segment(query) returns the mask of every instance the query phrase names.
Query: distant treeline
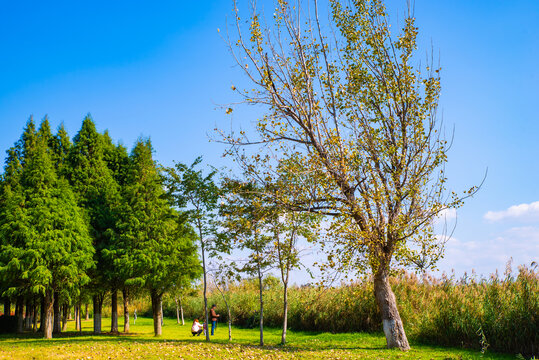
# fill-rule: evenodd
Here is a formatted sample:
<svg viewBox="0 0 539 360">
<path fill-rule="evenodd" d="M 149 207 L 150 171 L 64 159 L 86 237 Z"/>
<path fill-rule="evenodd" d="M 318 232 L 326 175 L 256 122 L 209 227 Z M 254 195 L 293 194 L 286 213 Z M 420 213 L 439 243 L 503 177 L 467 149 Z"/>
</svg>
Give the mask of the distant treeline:
<svg viewBox="0 0 539 360">
<path fill-rule="evenodd" d="M 38 317 L 45 337 L 50 338 L 53 332 L 60 332 L 65 325 L 70 307 L 76 307 L 75 316 L 80 319 L 82 304 L 93 303 L 94 333 L 100 333 L 102 306 L 106 295 L 111 294 L 112 332 L 118 332 L 118 292 L 122 291 L 126 320 L 124 331 L 129 331 L 129 299 L 138 294 L 149 294 L 152 300 L 157 335 L 160 331 L 161 300 L 164 293 L 173 287 L 188 284 L 200 274 L 200 265 L 193 242 L 196 237 L 184 213 L 175 209 L 165 191 L 163 174 L 152 157 L 153 150 L 150 140 L 138 139 L 130 153 L 120 144 L 115 144 L 107 132 L 99 133 L 88 115 L 72 142 L 62 124 L 54 135 L 46 117 L 38 128 L 31 117 L 20 138 L 7 152 L 4 171 L 0 178 L 0 293 L 6 314 L 15 304 L 16 328 L 20 332 L 26 328 L 37 331 Z M 14 321 L 5 317 L 1 324 L 8 328 Z"/>
<path fill-rule="evenodd" d="M 501 279 L 496 273 L 487 279 L 478 279 L 473 277 L 436 279 L 429 276 L 420 281 L 414 274 L 404 273 L 390 280 L 397 299 L 407 334 L 414 340 L 432 344 L 492 350 L 530 356 L 539 354 L 539 273 L 536 268 L 520 267 L 516 278 L 508 274 Z M 372 281 L 361 281 L 332 288 L 323 288 L 308 286 L 290 288 L 288 324 L 291 329 L 302 331 L 331 332 L 382 332 L 379 311 L 373 295 Z M 246 280 L 229 286 L 225 293 L 231 310 L 233 323 L 239 326 L 258 327 L 258 287 L 256 281 Z M 282 325 L 282 287 L 277 279 L 268 278 L 265 282 L 265 295 L 264 322 L 267 326 L 278 327 Z M 184 313 L 187 318 L 201 317 L 203 306 L 198 295 L 183 299 Z M 226 307 L 219 292 L 215 289 L 209 298 L 210 302 L 218 304 L 223 324 L 227 319 Z M 169 301 L 165 311 L 168 316 L 175 316 L 174 301 Z"/>
</svg>

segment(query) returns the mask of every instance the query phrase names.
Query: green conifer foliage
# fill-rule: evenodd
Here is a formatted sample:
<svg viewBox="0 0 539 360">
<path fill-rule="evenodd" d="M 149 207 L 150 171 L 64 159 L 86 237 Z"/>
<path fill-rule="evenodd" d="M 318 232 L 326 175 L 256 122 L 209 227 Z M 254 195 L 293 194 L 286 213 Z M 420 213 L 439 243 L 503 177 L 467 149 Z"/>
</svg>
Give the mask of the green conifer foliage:
<svg viewBox="0 0 539 360">
<path fill-rule="evenodd" d="M 24 202 L 23 191 L 20 181 L 22 171 L 22 167 L 19 156 L 17 146 L 14 146 L 7 151 L 8 155 L 5 168 L 0 180 L 0 291 L 1 295 L 5 297 L 6 301 L 19 293 L 26 283 L 20 276 L 20 264 L 19 260 L 22 254 L 20 250 L 24 244 L 22 235 L 25 231 L 23 227 L 23 214 Z M 12 257 L 13 252 L 17 255 Z"/>
<path fill-rule="evenodd" d="M 69 170 L 69 178 L 78 198 L 79 205 L 85 209 L 89 219 L 90 227 L 90 233 L 92 237 L 95 250 L 95 260 L 97 264 L 95 271 L 91 273 L 92 281 L 91 287 L 94 294 L 94 333 L 101 333 L 101 307 L 107 289 L 113 290 L 118 289 L 117 271 L 112 260 L 103 256 L 103 250 L 113 246 L 116 236 L 116 208 L 120 201 L 119 188 L 104 158 L 105 146 L 102 135 L 97 132 L 95 125 L 89 115 L 83 121 L 81 129 L 75 137 L 68 156 Z"/>
<path fill-rule="evenodd" d="M 10 212 L 2 215 L 0 230 L 3 238 L 11 240 L 6 244 L 2 244 L 2 266 L 0 272 L 16 281 L 24 281 L 24 288 L 31 293 L 44 295 L 44 338 L 52 338 L 52 316 L 53 292 L 73 291 L 89 281 L 85 271 L 93 266 L 93 248 L 84 217 L 67 182 L 57 176 L 50 152 L 45 122 L 38 133 L 31 119 L 23 133 L 22 144 L 24 159 L 23 166 L 16 192 L 4 191 Z M 6 264 L 4 259 L 11 259 Z"/>
<path fill-rule="evenodd" d="M 152 157 L 152 147 L 150 141 L 139 140 L 136 144 L 130 157 L 130 168 L 124 192 L 124 197 L 126 201 L 120 228 L 122 235 L 122 242 L 116 250 L 118 267 L 130 278 L 125 283 L 132 285 L 142 285 L 150 291 L 154 320 L 154 332 L 156 336 L 161 335 L 161 303 L 163 294 L 175 284 L 186 276 L 194 278 L 200 274 L 200 266 L 196 253 L 196 248 L 193 242 L 196 238 L 193 231 L 185 222 L 185 217 L 180 217 L 166 199 L 163 187 L 163 180 Z"/>
<path fill-rule="evenodd" d="M 7 152 L 6 164 L 2 178 L 0 198 L 0 283 L 2 294 L 6 299 L 17 300 L 16 313 L 18 317 L 17 332 L 22 332 L 22 320 L 20 307 L 23 302 L 22 296 L 29 291 L 29 282 L 22 272 L 24 264 L 20 261 L 24 256 L 24 250 L 25 246 L 24 235 L 27 230 L 25 226 L 25 205 L 24 190 L 21 182 L 24 159 L 23 154 L 27 153 L 29 148 L 35 145 L 36 133 L 35 126 L 32 116 L 27 123 L 26 127 L 20 139 Z"/>
<path fill-rule="evenodd" d="M 62 123 L 58 129 L 57 134 L 53 137 L 50 145 L 52 150 L 54 162 L 59 176 L 63 176 L 66 177 L 68 173 L 67 164 L 67 159 L 72 143 L 65 128 Z"/>
</svg>

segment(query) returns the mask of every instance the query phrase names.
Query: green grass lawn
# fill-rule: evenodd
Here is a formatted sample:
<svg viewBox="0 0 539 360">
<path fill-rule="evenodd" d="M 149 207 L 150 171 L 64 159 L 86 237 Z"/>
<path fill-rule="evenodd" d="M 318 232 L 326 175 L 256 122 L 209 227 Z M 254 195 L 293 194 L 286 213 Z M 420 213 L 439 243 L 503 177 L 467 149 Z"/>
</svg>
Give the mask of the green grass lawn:
<svg viewBox="0 0 539 360">
<path fill-rule="evenodd" d="M 166 319 L 162 337 L 154 337 L 152 319 L 139 317 L 136 325 L 131 325 L 131 333 L 127 335 L 91 335 L 93 321 L 83 321 L 83 332 L 79 333 L 74 331 L 74 321 L 69 321 L 68 331 L 50 340 L 44 340 L 36 334 L 12 335 L 0 335 L 0 359 L 209 359 L 402 359 L 515 359 L 515 355 L 504 355 L 488 353 L 482 356 L 480 352 L 468 350 L 411 344 L 412 350 L 405 352 L 386 349 L 384 334 L 369 334 L 359 333 L 343 334 L 313 333 L 288 331 L 288 346 L 280 346 L 280 329 L 266 329 L 264 333 L 266 346 L 262 348 L 258 346 L 259 336 L 257 329 L 248 329 L 232 328 L 233 342 L 228 342 L 228 330 L 226 324 L 219 324 L 211 343 L 206 343 L 203 335 L 194 338 L 190 332 L 190 322 L 183 326 L 177 325 L 175 319 Z M 110 319 L 103 319 L 103 329 L 110 329 Z"/>
</svg>

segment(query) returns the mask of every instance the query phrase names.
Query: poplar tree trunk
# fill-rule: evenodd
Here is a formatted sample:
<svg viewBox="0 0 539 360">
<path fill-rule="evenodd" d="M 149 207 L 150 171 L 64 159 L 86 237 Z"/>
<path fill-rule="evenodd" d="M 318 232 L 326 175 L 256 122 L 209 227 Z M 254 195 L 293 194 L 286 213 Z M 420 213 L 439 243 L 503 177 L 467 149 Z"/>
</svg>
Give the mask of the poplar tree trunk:
<svg viewBox="0 0 539 360">
<path fill-rule="evenodd" d="M 24 330 L 24 299 L 22 296 L 18 296 L 16 300 L 16 307 L 17 327 L 17 333 L 22 333 Z"/>
<path fill-rule="evenodd" d="M 61 329 L 61 318 L 60 311 L 59 298 L 59 294 L 58 292 L 54 292 L 53 313 L 54 316 L 53 321 L 53 334 L 56 334 L 60 333 Z"/>
<path fill-rule="evenodd" d="M 207 279 L 205 259 L 204 245 L 201 228 L 199 226 L 199 233 L 201 245 L 201 249 L 203 265 L 203 289 L 204 307 L 205 321 L 207 329 L 206 330 L 206 341 L 209 342 L 210 340 L 210 327 L 208 315 L 207 294 Z"/>
<path fill-rule="evenodd" d="M 9 298 L 7 297 L 5 297 L 4 300 L 4 315 L 9 316 L 11 315 L 11 302 Z"/>
<path fill-rule="evenodd" d="M 283 304 L 283 325 L 281 343 L 283 345 L 287 344 L 286 343 L 287 328 L 288 308 L 288 282 L 284 283 Z"/>
<path fill-rule="evenodd" d="M 231 323 L 232 319 L 231 316 L 231 312 L 230 307 L 223 292 L 220 288 L 216 281 L 215 284 L 215 285 L 221 296 L 224 302 L 227 309 L 228 319 L 228 337 L 230 342 L 232 340 L 231 331 Z"/>
<path fill-rule="evenodd" d="M 260 311 L 260 346 L 264 346 L 263 329 L 263 308 L 264 310 L 263 303 L 264 305 L 263 298 L 263 291 L 262 276 L 261 272 L 260 265 L 258 265 L 258 269 L 259 289 Z"/>
<path fill-rule="evenodd" d="M 127 287 L 122 290 L 123 299 L 123 303 L 124 321 L 124 333 L 129 333 L 130 329 L 129 318 L 129 293 Z"/>
<path fill-rule="evenodd" d="M 67 329 L 67 323 L 68 309 L 68 305 L 66 304 L 62 306 L 62 330 L 64 333 Z"/>
<path fill-rule="evenodd" d="M 184 317 L 184 313 L 182 301 L 181 295 L 179 298 L 180 308 L 181 319 L 182 325 L 185 325 Z"/>
<path fill-rule="evenodd" d="M 152 311 L 153 315 L 154 331 L 154 335 L 157 336 L 161 336 L 162 334 L 162 322 L 161 324 L 162 316 L 162 295 L 158 294 L 156 290 L 151 290 Z"/>
<path fill-rule="evenodd" d="M 52 339 L 53 323 L 53 294 L 52 290 L 45 290 L 43 311 L 44 315 L 42 319 L 42 325 L 44 337 L 46 339 Z"/>
<path fill-rule="evenodd" d="M 410 349 L 409 343 L 405 334 L 403 326 L 397 306 L 396 299 L 389 283 L 389 272 L 384 266 L 380 265 L 380 269 L 374 274 L 374 291 L 377 304 L 382 315 L 383 327 L 388 348 L 398 348 L 405 351 Z"/>
<path fill-rule="evenodd" d="M 88 303 L 85 303 L 85 320 L 88 321 L 89 319 L 89 313 L 88 309 L 89 309 Z"/>
<path fill-rule="evenodd" d="M 101 295 L 94 295 L 93 298 L 93 320 L 94 334 L 101 334 L 101 320 L 102 312 L 103 296 Z"/>
<path fill-rule="evenodd" d="M 232 321 L 231 312 L 230 308 L 227 303 L 228 322 L 228 340 L 231 341 L 232 339 L 232 334 L 231 336 L 232 330 L 231 325 Z"/>
<path fill-rule="evenodd" d="M 175 298 L 176 310 L 177 320 L 177 324 L 181 323 L 180 322 L 179 306 L 178 302 L 178 298 L 176 296 Z"/>
<path fill-rule="evenodd" d="M 118 329 L 118 314 L 117 295 L 117 291 L 116 289 L 112 291 L 111 300 L 111 333 L 116 334 L 119 332 Z"/>
</svg>

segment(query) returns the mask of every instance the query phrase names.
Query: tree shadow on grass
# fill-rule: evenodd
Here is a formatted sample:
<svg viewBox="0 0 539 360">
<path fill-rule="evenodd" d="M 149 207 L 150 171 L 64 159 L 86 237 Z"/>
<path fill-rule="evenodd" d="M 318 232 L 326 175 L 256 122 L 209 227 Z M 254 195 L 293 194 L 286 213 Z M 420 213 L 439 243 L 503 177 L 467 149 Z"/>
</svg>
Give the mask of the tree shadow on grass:
<svg viewBox="0 0 539 360">
<path fill-rule="evenodd" d="M 203 339 L 174 339 L 163 337 L 140 337 L 148 333 L 107 333 L 95 334 L 91 331 L 69 331 L 58 334 L 54 334 L 52 340 L 44 340 L 42 333 L 3 334 L 0 338 L 0 345 L 4 342 L 11 342 L 24 341 L 24 345 L 33 346 L 44 345 L 48 343 L 54 346 L 73 344 L 85 344 L 111 342 L 129 344 L 154 344 L 162 343 L 184 345 L 206 344 L 210 346 L 219 346 L 228 345 L 252 350 L 273 351 L 284 353 L 288 353 L 321 352 L 335 350 L 385 350 L 385 347 L 373 346 L 351 346 L 348 344 L 329 344 L 319 343 L 318 346 L 307 345 L 303 346 L 299 345 L 267 345 L 263 346 L 241 342 L 230 342 L 227 340 L 214 340 L 208 343 Z"/>
</svg>

